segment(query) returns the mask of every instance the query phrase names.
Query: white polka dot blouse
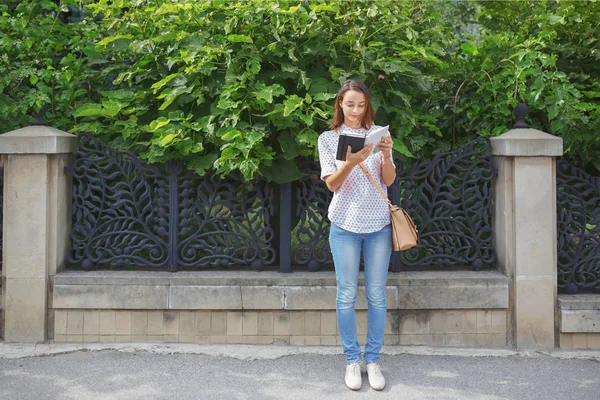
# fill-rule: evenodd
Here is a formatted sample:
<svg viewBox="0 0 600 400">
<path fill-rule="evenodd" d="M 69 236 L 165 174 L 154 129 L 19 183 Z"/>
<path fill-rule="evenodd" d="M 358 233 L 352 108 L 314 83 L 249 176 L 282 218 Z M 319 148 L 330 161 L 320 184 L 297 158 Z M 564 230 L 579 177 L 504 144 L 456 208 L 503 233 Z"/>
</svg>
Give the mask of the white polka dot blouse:
<svg viewBox="0 0 600 400">
<path fill-rule="evenodd" d="M 341 228 L 354 233 L 369 233 L 378 231 L 390 223 L 390 214 L 389 207 L 370 182 L 357 164 L 352 170 L 340 188 L 334 194 L 328 210 L 328 219 Z M 321 179 L 332 174 L 344 165 L 345 161 L 340 161 L 335 159 L 338 141 L 338 134 L 334 131 L 325 131 L 318 137 L 318 147 L 321 169 Z M 381 172 L 383 160 L 381 151 L 371 155 L 363 162 L 375 180 L 379 184 L 386 194 L 387 190 L 382 180 Z M 353 129 L 343 125 L 340 128 L 340 133 L 351 132 L 362 134 L 366 136 L 380 126 L 372 125 L 370 129 Z"/>
</svg>

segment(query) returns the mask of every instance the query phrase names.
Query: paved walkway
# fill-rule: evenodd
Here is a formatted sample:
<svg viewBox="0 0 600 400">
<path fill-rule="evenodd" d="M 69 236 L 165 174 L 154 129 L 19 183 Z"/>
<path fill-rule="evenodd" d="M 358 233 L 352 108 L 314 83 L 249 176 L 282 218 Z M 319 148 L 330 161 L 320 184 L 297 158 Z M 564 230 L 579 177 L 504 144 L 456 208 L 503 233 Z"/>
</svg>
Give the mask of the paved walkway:
<svg viewBox="0 0 600 400">
<path fill-rule="evenodd" d="M 311 400 L 332 399 L 462 399 L 493 399 L 554 400 L 559 399 L 596 400 L 600 398 L 600 351 L 578 352 L 555 351 L 549 352 L 521 352 L 505 350 L 450 349 L 419 347 L 385 347 L 382 365 L 388 384 L 383 392 L 376 392 L 369 388 L 365 378 L 360 392 L 349 391 L 343 383 L 344 359 L 338 347 L 253 346 L 249 345 L 169 345 L 155 344 L 91 345 L 57 344 L 25 345 L 0 343 L 0 399 L 20 400 L 69 399 L 121 399 L 126 400 L 147 399 L 307 399 Z"/>
</svg>

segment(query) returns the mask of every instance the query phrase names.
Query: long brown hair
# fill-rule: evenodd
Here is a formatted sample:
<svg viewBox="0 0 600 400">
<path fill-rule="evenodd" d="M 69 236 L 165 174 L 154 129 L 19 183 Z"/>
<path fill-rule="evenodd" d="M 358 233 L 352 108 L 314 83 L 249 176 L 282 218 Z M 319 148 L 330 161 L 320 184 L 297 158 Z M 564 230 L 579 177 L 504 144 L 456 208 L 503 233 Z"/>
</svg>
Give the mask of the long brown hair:
<svg viewBox="0 0 600 400">
<path fill-rule="evenodd" d="M 361 126 L 365 129 L 369 129 L 374 121 L 375 117 L 375 113 L 371 103 L 369 91 L 367 86 L 364 82 L 356 80 L 346 80 L 342 85 L 337 94 L 334 107 L 335 108 L 335 112 L 332 124 L 330 129 L 335 130 L 341 126 L 344 120 L 344 116 L 341 104 L 346 93 L 351 90 L 363 93 L 365 97 L 366 105 L 366 109 L 361 121 Z"/>
</svg>

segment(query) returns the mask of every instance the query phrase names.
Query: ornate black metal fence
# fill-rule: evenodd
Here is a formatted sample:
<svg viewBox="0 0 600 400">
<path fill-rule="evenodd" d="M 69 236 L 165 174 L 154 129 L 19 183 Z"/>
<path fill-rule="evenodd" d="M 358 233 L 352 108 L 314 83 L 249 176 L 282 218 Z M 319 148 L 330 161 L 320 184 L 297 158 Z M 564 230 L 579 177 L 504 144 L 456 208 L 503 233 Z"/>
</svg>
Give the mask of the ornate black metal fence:
<svg viewBox="0 0 600 400">
<path fill-rule="evenodd" d="M 391 270 L 396 272 L 402 269 L 413 268 L 468 267 L 479 269 L 492 266 L 496 260 L 492 245 L 492 201 L 491 186 L 494 175 L 489 139 L 480 138 L 453 152 L 439 154 L 432 159 L 416 163 L 405 172 L 401 164 L 397 169 L 397 178 L 390 190 L 392 202 L 405 208 L 418 225 L 421 243 L 411 250 L 392 254 Z M 329 225 L 326 216 L 331 195 L 319 178 L 319 170 L 317 166 L 302 163 L 302 169 L 308 176 L 294 185 L 298 202 L 295 216 L 300 220 L 295 233 L 296 240 L 299 244 L 294 254 L 294 265 L 307 265 L 310 270 L 332 265 L 328 242 Z"/>
<path fill-rule="evenodd" d="M 273 231 L 270 220 L 273 213 L 273 194 L 269 183 L 260 181 L 251 186 L 231 179 L 213 179 L 209 176 L 202 177 L 185 170 L 180 163 L 173 162 L 162 165 L 148 165 L 131 153 L 115 151 L 99 141 L 82 134 L 71 171 L 73 175 L 73 216 L 72 247 L 69 257 L 70 264 L 79 265 L 85 269 L 130 266 L 165 269 L 172 271 L 183 268 L 227 267 L 234 265 L 250 265 L 257 270 L 274 263 L 276 254 L 273 244 Z"/>
<path fill-rule="evenodd" d="M 407 171 L 403 171 L 400 165 L 396 182 L 392 188 L 392 201 L 406 209 L 415 221 L 419 229 L 420 244 L 415 248 L 396 254 L 393 266 L 394 270 L 409 267 L 427 267 L 468 266 L 476 270 L 490 267 L 496 262 L 492 242 L 492 181 L 495 176 L 490 149 L 489 139 L 482 137 L 467 144 L 455 151 L 437 155 L 431 160 L 416 163 Z"/>
<path fill-rule="evenodd" d="M 283 272 L 291 272 L 292 266 L 316 270 L 333 266 L 328 241 L 329 224 L 326 213 L 332 195 L 320 180 L 318 164 L 311 160 L 299 160 L 299 168 L 306 175 L 300 181 L 276 186 L 261 180 L 248 185 L 230 178 L 201 177 L 185 170 L 181 164 L 148 165 L 131 153 L 116 151 L 95 139 L 82 134 L 71 172 L 73 176 L 73 218 L 72 247 L 69 258 L 71 265 L 84 268 L 136 267 L 175 270 L 184 268 L 231 267 L 250 266 L 256 270 L 277 267 Z M 491 213 L 491 184 L 494 174 L 488 140 L 481 138 L 453 152 L 439 154 L 431 160 L 415 163 L 405 171 L 400 165 L 397 178 L 390 190 L 392 201 L 408 210 L 419 226 L 421 244 L 412 250 L 392 256 L 392 271 L 408 268 L 469 267 L 479 269 L 491 266 L 495 260 L 492 244 Z"/>
<path fill-rule="evenodd" d="M 557 225 L 558 247 L 558 287 L 560 291 L 572 294 L 581 291 L 591 291 L 600 292 L 600 177 L 594 177 L 563 160 L 558 160 L 557 165 Z"/>
</svg>

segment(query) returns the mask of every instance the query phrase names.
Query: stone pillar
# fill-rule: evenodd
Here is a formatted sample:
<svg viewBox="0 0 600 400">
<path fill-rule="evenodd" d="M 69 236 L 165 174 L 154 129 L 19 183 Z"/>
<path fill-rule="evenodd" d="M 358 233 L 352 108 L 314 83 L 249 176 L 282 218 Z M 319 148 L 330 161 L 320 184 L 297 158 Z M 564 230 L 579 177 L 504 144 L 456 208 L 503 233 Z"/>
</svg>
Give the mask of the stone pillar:
<svg viewBox="0 0 600 400">
<path fill-rule="evenodd" d="M 76 136 L 41 124 L 20 129 L 0 135 L 0 153 L 4 158 L 3 259 L 3 298 L 5 321 L 5 342 L 38 342 L 46 340 L 49 291 L 51 279 L 62 266 L 69 242 L 71 222 L 71 177 L 64 172 L 64 167 L 69 164 L 76 147 Z"/>
<path fill-rule="evenodd" d="M 494 243 L 500 268 L 510 277 L 509 305 L 510 309 L 508 325 L 509 333 L 518 349 L 554 348 L 555 344 L 555 314 L 557 298 L 557 253 L 556 158 L 563 155 L 562 139 L 534 129 L 528 129 L 524 121 L 528 108 L 520 103 L 515 111 L 517 122 L 513 129 L 496 138 L 492 138 L 492 152 L 498 176 L 494 184 L 495 209 L 494 222 Z"/>
</svg>

